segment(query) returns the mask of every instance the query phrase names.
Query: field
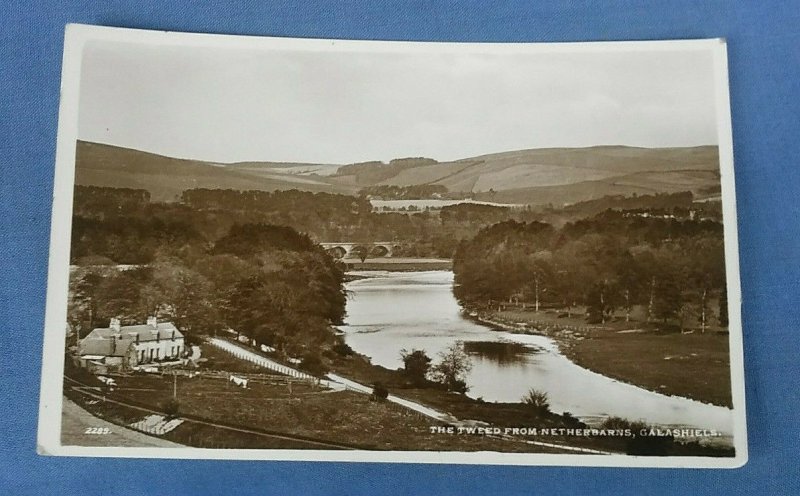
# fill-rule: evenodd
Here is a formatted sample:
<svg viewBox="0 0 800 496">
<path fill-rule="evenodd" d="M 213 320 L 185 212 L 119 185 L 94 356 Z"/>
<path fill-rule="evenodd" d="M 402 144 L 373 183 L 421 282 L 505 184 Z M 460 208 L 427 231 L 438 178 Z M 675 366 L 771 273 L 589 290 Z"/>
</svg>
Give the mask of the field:
<svg viewBox="0 0 800 496">
<path fill-rule="evenodd" d="M 718 149 L 710 146 L 699 147 L 651 149 L 619 146 L 519 150 L 406 168 L 377 163 L 373 167 L 388 174 L 383 180 L 373 181 L 338 171 L 337 164 L 298 164 L 267 162 L 249 162 L 226 164 L 173 158 L 122 147 L 78 141 L 76 160 L 76 184 L 83 185 L 148 189 L 154 201 L 176 201 L 184 190 L 195 188 L 210 188 L 269 191 L 297 189 L 304 191 L 355 195 L 361 187 L 378 184 L 403 186 L 430 184 L 445 186 L 450 192 L 474 193 L 474 200 L 510 204 L 559 205 L 612 195 L 647 194 L 689 190 L 696 191 L 719 184 Z"/>
<path fill-rule="evenodd" d="M 586 426 L 571 416 L 538 412 L 523 403 L 505 403 L 487 402 L 459 394 L 450 393 L 431 385 L 427 387 L 417 387 L 410 384 L 401 371 L 388 369 L 370 364 L 368 360 L 357 355 L 348 359 L 338 360 L 334 365 L 334 371 L 363 383 L 380 382 L 388 387 L 391 394 L 427 405 L 440 411 L 447 412 L 460 419 L 467 419 L 501 427 L 571 428 L 579 429 Z M 660 455 L 693 456 L 732 456 L 733 450 L 729 448 L 704 447 L 695 443 L 673 443 L 659 444 L 664 441 L 640 438 L 632 440 L 624 438 L 568 436 L 535 436 L 528 438 L 537 441 L 545 441 L 568 446 L 612 452 L 625 453 L 632 453 L 636 450 L 643 449 L 639 454 L 656 454 L 649 450 L 656 450 Z"/>
<path fill-rule="evenodd" d="M 704 334 L 696 330 L 689 335 L 678 332 L 662 332 L 650 329 L 641 323 L 618 321 L 602 326 L 587 326 L 582 316 L 576 316 L 571 319 L 556 317 L 553 313 L 516 310 L 507 310 L 494 313 L 492 318 L 509 323 L 535 323 L 550 322 L 552 327 L 540 326 L 544 332 L 558 341 L 563 353 L 580 366 L 610 377 L 654 391 L 670 395 L 676 395 L 722 406 L 732 407 L 728 334 L 710 330 Z M 558 330 L 563 326 L 572 326 L 579 331 Z"/>
<path fill-rule="evenodd" d="M 163 437 L 169 441 L 192 446 L 215 448 L 319 448 L 325 446 L 313 446 L 313 441 L 346 447 L 376 450 L 432 450 L 530 452 L 557 452 L 561 451 L 517 441 L 478 436 L 430 435 L 429 427 L 442 424 L 390 402 L 372 401 L 369 395 L 348 391 L 335 392 L 300 382 L 293 382 L 290 389 L 285 381 L 251 381 L 246 389 L 239 388 L 225 379 L 199 376 L 193 378 L 181 377 L 177 379 L 176 398 L 179 405 L 178 416 L 190 419 Z M 172 397 L 174 384 L 172 375 L 135 375 L 115 377 L 118 387 L 114 392 L 106 392 L 104 403 L 71 389 L 67 383 L 65 390 L 70 398 L 94 414 L 119 425 L 128 425 L 153 412 L 163 412 Z M 263 433 L 240 432 L 236 427 Z"/>
</svg>

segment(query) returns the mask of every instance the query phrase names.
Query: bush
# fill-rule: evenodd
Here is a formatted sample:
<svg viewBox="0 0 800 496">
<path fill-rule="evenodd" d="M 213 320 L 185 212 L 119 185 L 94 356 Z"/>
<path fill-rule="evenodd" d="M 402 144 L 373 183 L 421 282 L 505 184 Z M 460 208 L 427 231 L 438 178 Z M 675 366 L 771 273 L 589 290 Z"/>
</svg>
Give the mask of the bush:
<svg viewBox="0 0 800 496">
<path fill-rule="evenodd" d="M 388 388 L 383 384 L 378 382 L 374 384 L 372 393 L 371 398 L 374 401 L 383 401 L 387 399 L 389 394 Z"/>
<path fill-rule="evenodd" d="M 353 355 L 353 350 L 350 346 L 343 342 L 338 342 L 333 346 L 332 350 L 337 354 L 345 357 Z"/>
<path fill-rule="evenodd" d="M 670 435 L 642 435 L 642 431 L 649 431 L 650 427 L 646 423 L 639 421 L 632 421 L 618 417 L 609 417 L 601 423 L 601 428 L 606 429 L 617 429 L 624 430 L 629 429 L 633 436 L 627 440 L 625 448 L 626 453 L 630 455 L 649 456 L 665 456 L 671 454 L 674 444 L 674 438 Z"/>
<path fill-rule="evenodd" d="M 423 386 L 427 384 L 427 376 L 430 370 L 431 358 L 427 356 L 426 351 L 415 349 L 409 352 L 403 348 L 400 352 L 402 360 L 404 364 L 404 373 L 414 386 Z"/>
<path fill-rule="evenodd" d="M 161 410 L 169 417 L 177 417 L 180 410 L 180 403 L 176 398 L 171 398 L 165 401 L 161 405 Z"/>
<path fill-rule="evenodd" d="M 602 429 L 613 430 L 622 430 L 629 429 L 633 432 L 639 432 L 640 430 L 648 428 L 647 424 L 641 421 L 633 421 L 620 417 L 614 416 L 610 416 L 603 421 L 600 426 Z"/>
<path fill-rule="evenodd" d="M 546 414 L 550 412 L 550 407 L 548 394 L 546 392 L 538 391 L 534 389 L 530 389 L 526 395 L 522 399 L 523 403 L 530 406 L 540 415 Z"/>
<path fill-rule="evenodd" d="M 299 368 L 308 373 L 317 377 L 325 375 L 329 370 L 319 354 L 313 353 L 309 353 L 304 355 L 299 366 Z"/>
<path fill-rule="evenodd" d="M 434 380 L 445 386 L 447 390 L 463 394 L 469 389 L 465 381 L 467 373 L 471 370 L 472 366 L 471 360 L 459 342 L 455 342 L 446 350 L 439 353 L 440 362 L 435 365 L 431 368 L 431 375 Z"/>
</svg>

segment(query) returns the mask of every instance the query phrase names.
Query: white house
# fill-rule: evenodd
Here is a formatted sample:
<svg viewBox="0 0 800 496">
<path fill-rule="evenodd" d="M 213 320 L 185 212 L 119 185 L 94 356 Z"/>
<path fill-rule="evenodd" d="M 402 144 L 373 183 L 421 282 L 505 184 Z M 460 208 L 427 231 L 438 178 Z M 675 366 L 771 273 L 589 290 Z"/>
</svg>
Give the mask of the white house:
<svg viewBox="0 0 800 496">
<path fill-rule="evenodd" d="M 105 328 L 96 328 L 81 340 L 78 352 L 82 365 L 103 365 L 107 367 L 117 367 L 128 368 L 139 364 L 180 358 L 186 350 L 184 342 L 184 335 L 170 322 L 158 322 L 156 317 L 149 317 L 146 324 L 141 325 L 121 326 L 118 318 L 111 319 L 109 327 Z"/>
</svg>

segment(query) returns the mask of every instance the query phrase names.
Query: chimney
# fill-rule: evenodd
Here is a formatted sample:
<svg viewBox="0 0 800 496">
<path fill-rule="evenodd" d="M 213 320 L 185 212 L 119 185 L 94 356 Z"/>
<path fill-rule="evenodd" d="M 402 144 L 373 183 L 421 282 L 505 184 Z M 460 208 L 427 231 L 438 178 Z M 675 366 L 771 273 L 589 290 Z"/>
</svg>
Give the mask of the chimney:
<svg viewBox="0 0 800 496">
<path fill-rule="evenodd" d="M 111 318 L 110 321 L 109 328 L 115 333 L 120 333 L 121 331 L 121 327 L 120 320 L 117 318 Z"/>
<path fill-rule="evenodd" d="M 156 316 L 152 316 L 147 318 L 147 325 L 157 329 L 158 323 L 157 318 Z"/>
</svg>

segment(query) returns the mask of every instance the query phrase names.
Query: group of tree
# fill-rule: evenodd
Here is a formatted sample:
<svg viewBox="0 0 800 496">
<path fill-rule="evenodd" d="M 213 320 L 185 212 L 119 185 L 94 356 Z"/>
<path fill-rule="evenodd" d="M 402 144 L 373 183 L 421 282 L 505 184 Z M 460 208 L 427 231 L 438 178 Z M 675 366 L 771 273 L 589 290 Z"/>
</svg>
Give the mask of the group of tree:
<svg viewBox="0 0 800 496">
<path fill-rule="evenodd" d="M 508 220 L 523 222 L 550 220 L 559 227 L 565 219 L 580 218 L 602 206 L 630 212 L 641 209 L 642 213 L 664 211 L 679 219 L 688 218 L 690 212 L 696 219 L 716 217 L 712 210 L 713 203 L 691 206 L 691 193 L 642 195 L 635 198 L 611 197 L 556 209 L 524 207 L 517 208 L 469 203 L 456 204 L 437 210 L 410 212 L 376 212 L 366 197 L 296 191 L 255 191 L 192 189 L 184 191 L 178 203 L 151 202 L 149 192 L 142 190 L 77 186 L 75 192 L 71 259 L 73 264 L 81 264 L 82 259 L 102 257 L 111 263 L 148 264 L 159 255 L 179 255 L 179 251 L 189 249 L 202 251 L 229 232 L 237 224 L 267 224 L 290 227 L 316 241 L 365 243 L 392 241 L 396 246 L 393 256 L 451 258 L 460 242 L 474 237 L 480 229 Z M 440 187 L 423 185 L 406 187 L 376 186 L 413 195 Z"/>
<path fill-rule="evenodd" d="M 364 197 L 381 199 L 386 200 L 402 200 L 429 199 L 440 198 L 447 194 L 448 190 L 445 185 L 427 184 L 400 186 L 394 185 L 376 185 L 363 188 L 359 191 L 359 195 Z"/>
<path fill-rule="evenodd" d="M 123 267 L 112 265 L 79 267 L 71 277 L 69 323 L 82 334 L 95 327 L 106 327 L 110 318 L 117 317 L 125 324 L 142 323 L 150 314 L 173 322 L 192 340 L 201 335 L 231 329 L 284 352 L 300 356 L 307 352 L 336 344 L 330 325 L 342 322 L 346 300 L 343 267 L 307 236 L 288 227 L 265 224 L 233 225 L 227 234 L 218 239 L 177 249 L 157 250 L 145 264 Z M 161 244 L 161 232 L 140 231 L 138 240 L 142 245 Z"/>
<path fill-rule="evenodd" d="M 537 309 L 541 307 L 558 308 L 569 313 L 577 306 L 585 306 L 589 322 L 601 324 L 621 312 L 628 318 L 634 305 L 644 307 L 648 320 L 682 326 L 691 320 L 704 328 L 716 317 L 716 325 L 727 325 L 726 317 L 719 307 L 724 304 L 725 282 L 724 249 L 722 224 L 715 221 L 628 216 L 623 212 L 609 210 L 591 218 L 567 224 L 558 229 L 546 223 L 508 221 L 495 224 L 480 231 L 473 239 L 461 243 L 454 258 L 455 294 L 465 305 L 473 307 L 500 305 L 510 303 Z M 716 310 L 711 308 L 712 301 L 718 302 Z"/>
<path fill-rule="evenodd" d="M 405 349 L 401 350 L 401 358 L 404 364 L 403 372 L 410 384 L 416 387 L 426 387 L 435 384 L 450 391 L 461 393 L 467 392 L 469 388 L 465 378 L 473 366 L 461 343 L 456 342 L 438 354 L 439 361 L 434 363 L 424 350 L 416 349 L 409 351 Z"/>
</svg>

